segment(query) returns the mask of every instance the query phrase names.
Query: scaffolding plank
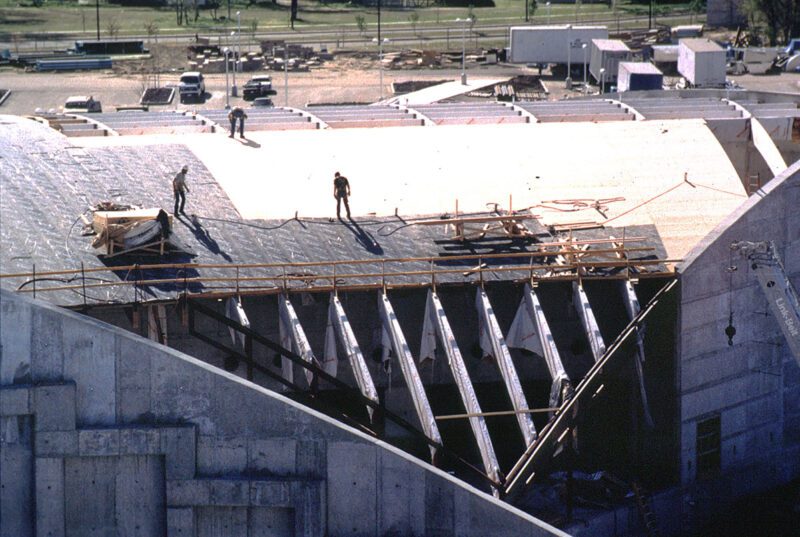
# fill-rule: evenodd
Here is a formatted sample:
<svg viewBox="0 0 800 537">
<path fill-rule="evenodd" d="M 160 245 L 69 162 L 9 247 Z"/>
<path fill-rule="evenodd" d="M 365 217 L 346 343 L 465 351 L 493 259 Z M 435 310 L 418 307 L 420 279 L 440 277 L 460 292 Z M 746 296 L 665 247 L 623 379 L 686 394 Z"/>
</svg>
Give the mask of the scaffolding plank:
<svg viewBox="0 0 800 537">
<path fill-rule="evenodd" d="M 552 379 L 549 404 L 553 408 L 558 407 L 566 396 L 571 392 L 571 381 L 565 369 L 543 310 L 537 295 L 530 285 L 526 284 L 520 305 L 509 332 L 507 343 L 510 348 L 524 348 L 539 355 L 543 356 Z"/>
<path fill-rule="evenodd" d="M 606 350 L 606 346 L 596 321 L 594 314 L 587 296 L 582 286 L 579 282 L 573 282 L 573 296 L 575 308 L 578 312 L 583 327 L 590 345 L 595 363 L 602 357 Z"/>
<path fill-rule="evenodd" d="M 512 404 L 513 409 L 517 412 L 516 416 L 526 447 L 530 445 L 536 438 L 537 434 L 535 426 L 529 412 L 529 406 L 508 348 L 488 297 L 483 289 L 478 288 L 476 294 L 476 307 L 478 311 L 478 315 L 481 346 L 484 352 L 494 357 L 502 376 Z"/>
<path fill-rule="evenodd" d="M 315 362 L 315 357 L 307 338 L 304 330 L 298 318 L 294 308 L 287 295 L 281 294 L 278 301 L 279 307 L 279 328 L 281 345 L 285 348 L 290 350 L 302 357 L 306 362 L 311 363 Z M 285 357 L 282 357 L 282 371 L 286 379 L 293 382 L 293 374 L 292 361 Z M 309 370 L 305 370 L 305 377 L 310 387 L 313 380 L 313 373 Z"/>
<path fill-rule="evenodd" d="M 645 360 L 644 343 L 645 327 L 645 323 L 641 323 L 637 328 L 636 335 L 637 340 L 636 351 L 636 356 L 634 363 L 643 410 L 643 416 L 646 423 L 649 428 L 654 428 L 654 422 L 650 410 L 646 390 L 643 367 Z M 641 308 L 636 294 L 632 284 L 629 280 L 621 281 L 623 292 L 624 302 L 629 319 L 632 320 L 637 316 Z"/>
<path fill-rule="evenodd" d="M 430 440 L 441 445 L 442 440 L 428 399 L 411 352 L 389 299 L 385 292 L 379 294 L 378 301 L 384 336 L 388 336 L 391 347 L 398 360 L 403 376 L 408 387 L 423 431 Z M 431 445 L 431 456 L 435 457 L 435 448 Z"/>
<path fill-rule="evenodd" d="M 466 410 L 470 414 L 482 414 L 481 409 L 462 356 L 443 308 L 437 294 L 429 289 L 428 294 L 420 360 L 432 359 L 437 340 L 441 343 Z M 500 481 L 500 471 L 498 462 L 485 420 L 482 416 L 474 416 L 469 418 L 470 425 L 478 445 L 484 467 L 487 475 L 495 481 Z"/>
<path fill-rule="evenodd" d="M 356 382 L 362 394 L 375 403 L 379 403 L 378 394 L 365 360 L 340 301 L 335 295 L 331 294 L 329 310 L 329 327 L 332 326 L 336 337 L 344 350 L 352 367 Z M 326 337 L 326 357 L 335 351 L 335 340 L 333 345 L 329 345 L 330 338 Z M 371 420 L 374 412 L 372 407 L 366 407 Z"/>
</svg>

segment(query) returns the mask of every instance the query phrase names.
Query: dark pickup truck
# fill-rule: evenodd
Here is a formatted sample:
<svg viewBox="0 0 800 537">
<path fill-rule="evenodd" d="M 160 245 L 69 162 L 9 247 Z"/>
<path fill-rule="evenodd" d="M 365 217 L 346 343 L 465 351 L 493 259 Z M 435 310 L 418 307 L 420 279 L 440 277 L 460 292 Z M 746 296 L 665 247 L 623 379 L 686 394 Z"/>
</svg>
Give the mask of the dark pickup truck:
<svg viewBox="0 0 800 537">
<path fill-rule="evenodd" d="M 260 97 L 264 97 L 275 93 L 272 88 L 271 77 L 268 75 L 258 75 L 250 79 L 243 87 L 243 96 L 244 100 L 252 100 Z"/>
</svg>

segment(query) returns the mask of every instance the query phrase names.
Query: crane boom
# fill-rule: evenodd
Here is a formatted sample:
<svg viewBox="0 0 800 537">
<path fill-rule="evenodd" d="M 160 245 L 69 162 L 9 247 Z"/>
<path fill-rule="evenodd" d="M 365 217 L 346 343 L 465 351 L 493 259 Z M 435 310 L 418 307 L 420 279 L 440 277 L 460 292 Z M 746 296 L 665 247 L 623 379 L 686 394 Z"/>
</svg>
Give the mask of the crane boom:
<svg viewBox="0 0 800 537">
<path fill-rule="evenodd" d="M 784 268 L 773 241 L 761 241 L 757 242 L 739 241 L 731 244 L 731 249 L 738 251 L 749 260 L 769 304 L 770 310 L 777 320 L 796 362 L 800 365 L 800 300 Z"/>
</svg>

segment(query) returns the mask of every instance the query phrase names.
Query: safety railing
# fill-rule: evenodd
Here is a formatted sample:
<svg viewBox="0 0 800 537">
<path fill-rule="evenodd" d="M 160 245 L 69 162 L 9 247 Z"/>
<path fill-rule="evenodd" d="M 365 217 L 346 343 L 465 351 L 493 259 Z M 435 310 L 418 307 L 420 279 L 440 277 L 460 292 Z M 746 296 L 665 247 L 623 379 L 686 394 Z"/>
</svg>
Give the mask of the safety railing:
<svg viewBox="0 0 800 537">
<path fill-rule="evenodd" d="M 447 281 L 463 281 L 467 277 L 476 277 L 482 281 L 487 273 L 496 278 L 499 274 L 504 279 L 562 281 L 602 279 L 624 279 L 674 276 L 673 267 L 680 259 L 657 258 L 654 246 L 627 246 L 645 241 L 641 236 L 623 240 L 606 239 L 540 244 L 536 251 L 492 254 L 444 255 L 437 257 L 378 258 L 368 259 L 287 263 L 227 264 L 159 263 L 98 267 L 48 271 L 37 271 L 35 264 L 30 272 L 0 274 L 0 280 L 15 282 L 19 292 L 36 294 L 63 291 L 74 291 L 84 295 L 84 302 L 92 301 L 86 294 L 92 290 L 107 290 L 131 288 L 135 294 L 148 287 L 158 287 L 167 294 L 174 293 L 175 298 L 185 293 L 195 296 L 221 296 L 233 294 L 272 294 L 282 292 L 324 292 L 384 288 L 424 287 Z M 595 249 L 582 249 L 590 246 L 602 246 Z"/>
</svg>

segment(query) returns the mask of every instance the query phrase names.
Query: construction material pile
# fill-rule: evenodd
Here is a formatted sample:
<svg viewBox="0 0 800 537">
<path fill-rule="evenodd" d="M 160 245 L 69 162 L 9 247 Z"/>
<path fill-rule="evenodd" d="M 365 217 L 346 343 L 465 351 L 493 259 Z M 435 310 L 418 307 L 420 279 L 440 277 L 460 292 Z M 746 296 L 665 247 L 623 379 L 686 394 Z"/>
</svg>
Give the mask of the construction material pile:
<svg viewBox="0 0 800 537">
<path fill-rule="evenodd" d="M 160 208 L 143 208 L 106 202 L 101 202 L 92 208 L 92 220 L 85 219 L 87 230 L 96 234 L 91 247 L 104 250 L 105 256 L 109 257 L 132 252 L 149 253 L 163 255 L 168 249 L 184 251 L 184 249 L 171 234 L 172 224 L 172 217 Z"/>
</svg>

